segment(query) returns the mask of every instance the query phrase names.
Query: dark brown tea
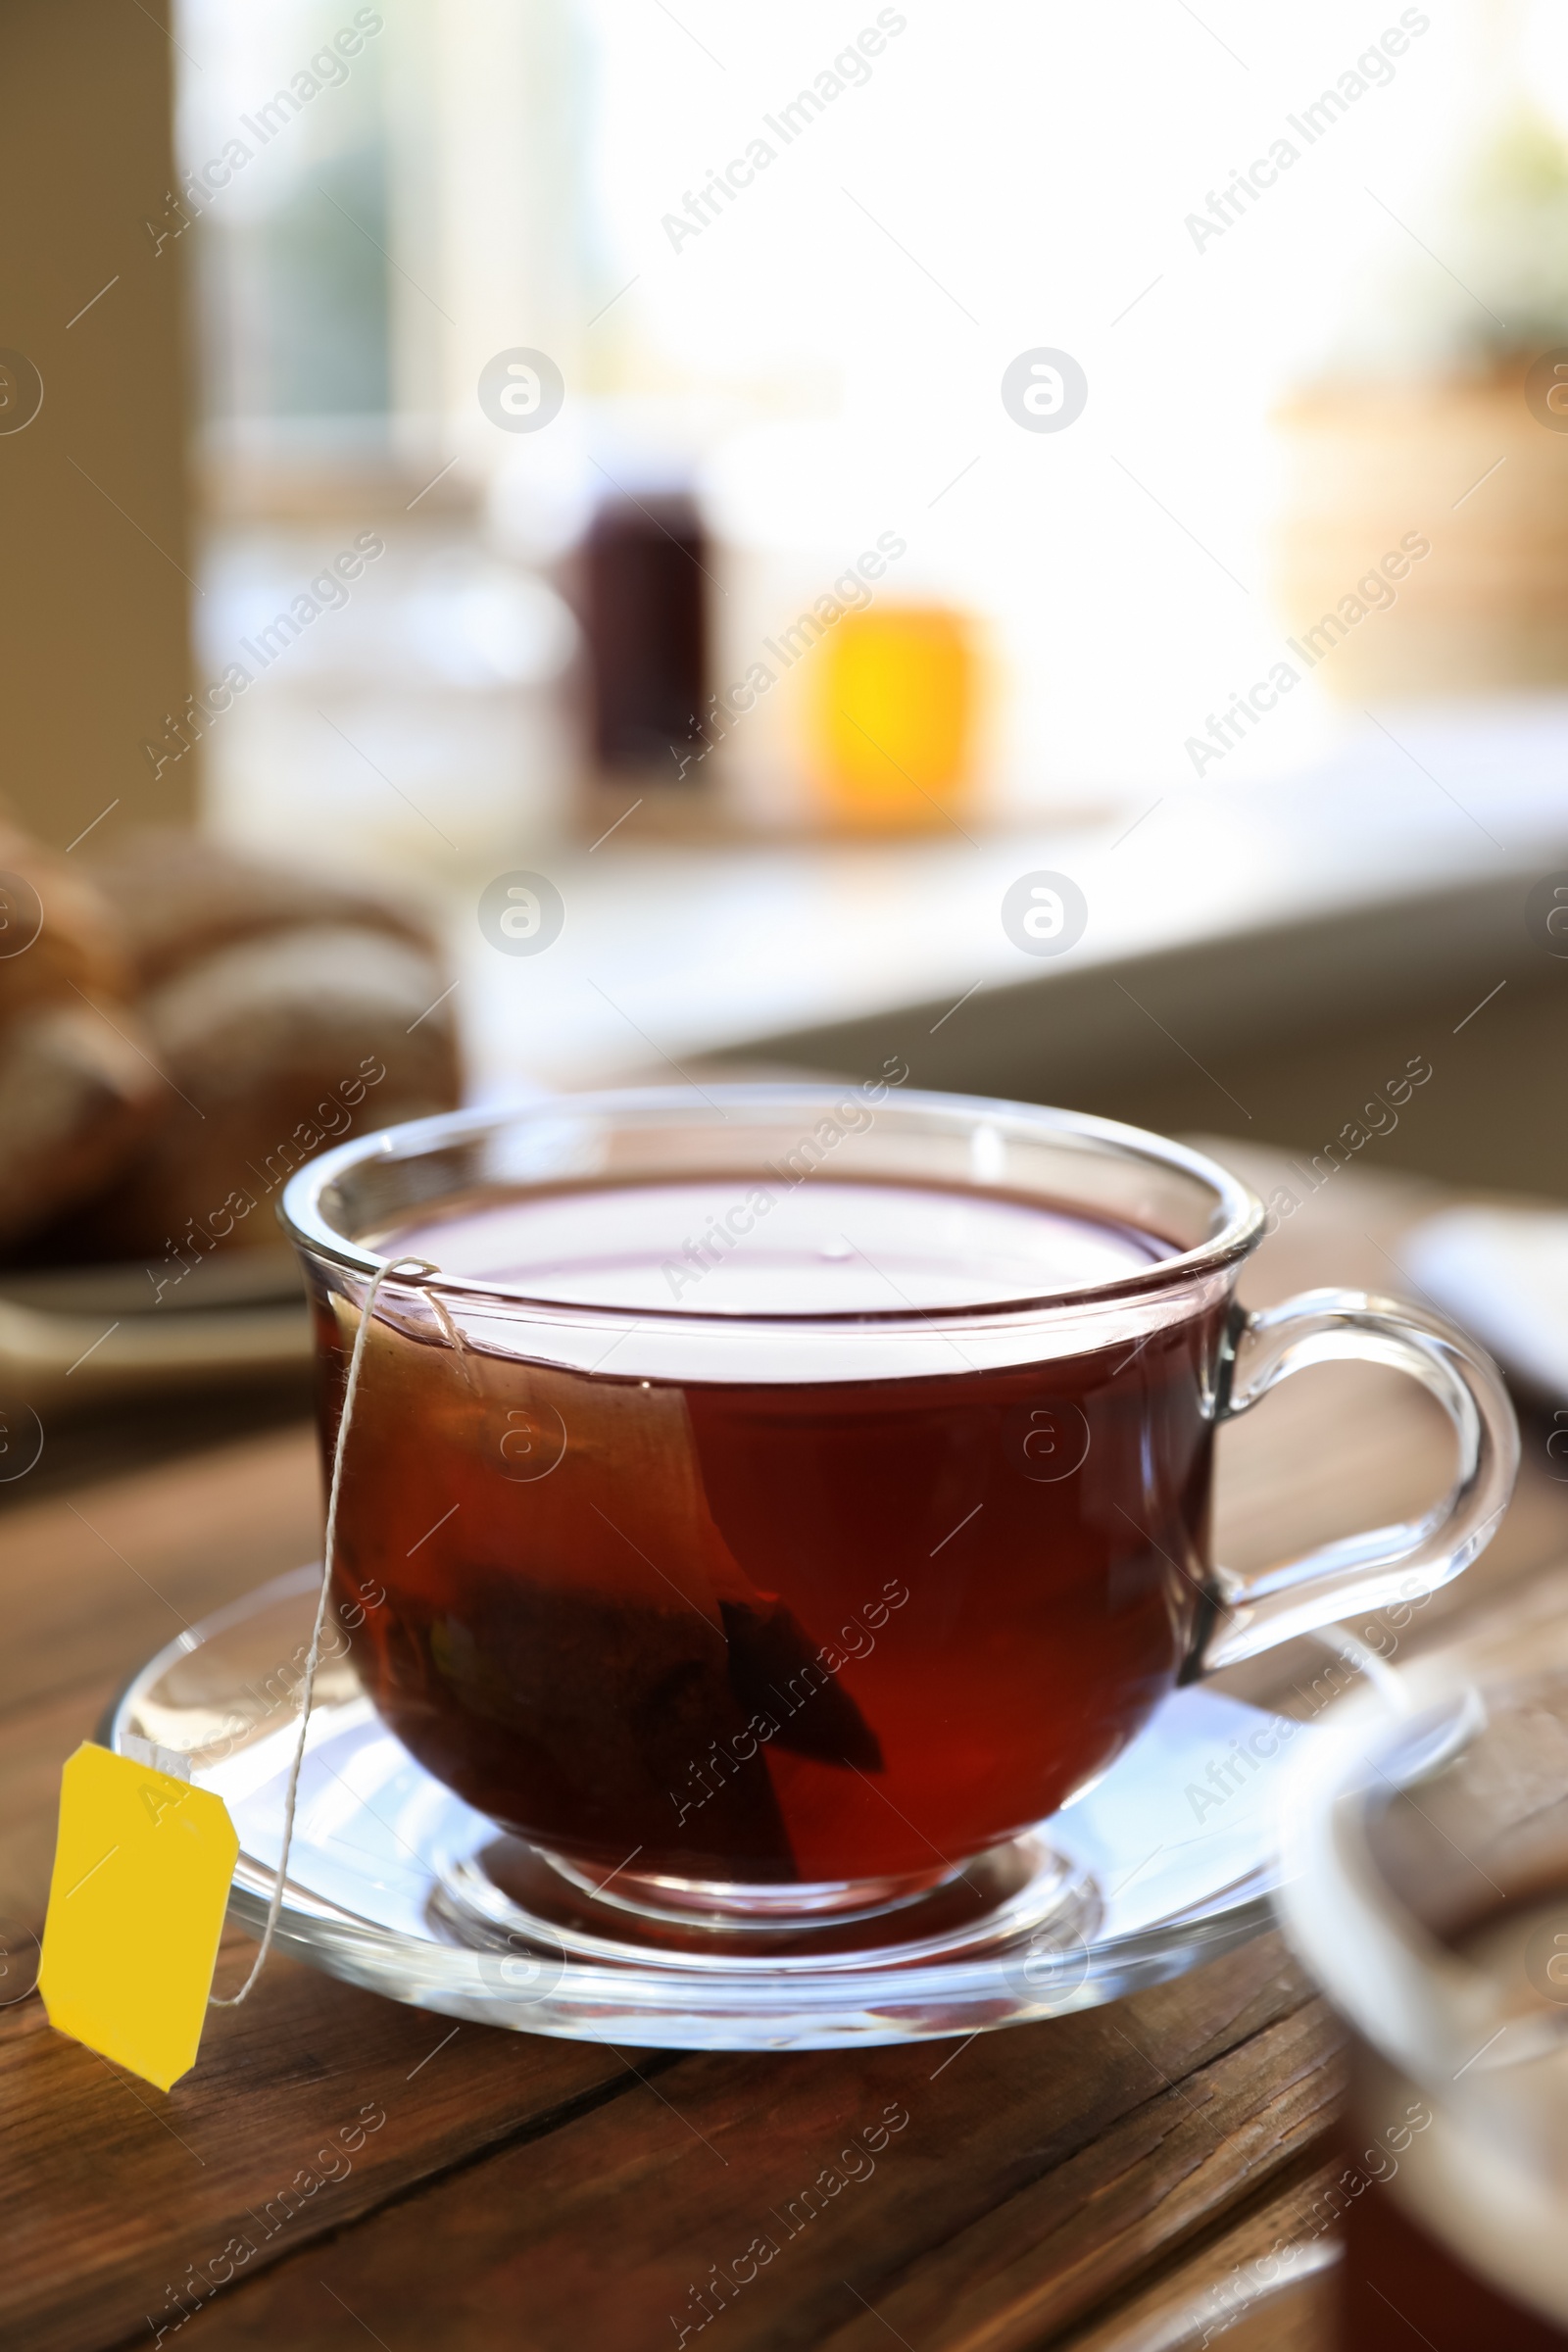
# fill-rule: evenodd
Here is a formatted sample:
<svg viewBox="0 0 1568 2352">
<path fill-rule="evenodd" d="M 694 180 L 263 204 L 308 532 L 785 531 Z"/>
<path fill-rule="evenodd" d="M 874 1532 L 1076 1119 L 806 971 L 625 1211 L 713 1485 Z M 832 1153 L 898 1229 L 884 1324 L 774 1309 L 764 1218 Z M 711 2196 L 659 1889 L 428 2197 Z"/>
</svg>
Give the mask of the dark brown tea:
<svg viewBox="0 0 1568 2352">
<path fill-rule="evenodd" d="M 373 1326 L 356 1402 L 339 1515 L 339 1599 L 366 1609 L 354 1647 L 377 1709 L 427 1768 L 487 1815 L 584 1870 L 756 1884 L 932 1879 L 1054 1811 L 1113 1759 L 1170 1687 L 1189 1646 L 1206 1570 L 1212 1425 L 1205 1411 L 1223 1308 L 1212 1303 L 1116 1344 L 994 1369 L 943 1310 L 1093 1292 L 1172 1254 L 1160 1238 L 1006 1197 L 814 1179 L 785 1194 L 742 1178 L 474 1197 L 374 1239 L 385 1255 L 419 1254 L 454 1278 L 591 1310 L 594 1372 L 520 1358 L 531 1326 L 461 1302 L 462 1347 L 428 1313 Z M 318 1300 L 330 1445 L 354 1325 Z M 869 1378 L 846 1379 L 840 1332 L 902 1314 Z M 651 1317 L 683 1334 L 680 1378 L 642 1377 Z M 639 1369 L 616 1365 L 636 1314 Z"/>
</svg>

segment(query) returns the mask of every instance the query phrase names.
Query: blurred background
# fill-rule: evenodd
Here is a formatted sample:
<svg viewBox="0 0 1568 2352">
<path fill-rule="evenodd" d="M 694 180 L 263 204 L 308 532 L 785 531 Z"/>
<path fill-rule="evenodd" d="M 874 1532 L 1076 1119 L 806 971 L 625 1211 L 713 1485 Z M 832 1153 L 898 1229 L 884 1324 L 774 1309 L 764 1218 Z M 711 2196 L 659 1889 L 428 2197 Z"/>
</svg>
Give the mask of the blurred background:
<svg viewBox="0 0 1568 2352">
<path fill-rule="evenodd" d="M 1568 327 L 1568 35 L 1550 5 L 1317 11 L 1309 26 L 1150 1 L 1113 29 L 1057 10 L 990 5 L 970 26 L 892 8 L 864 20 L 812 6 L 780 30 L 722 11 L 544 0 L 532 5 L 401 6 L 205 205 L 188 250 L 203 542 L 199 663 L 211 675 L 367 517 L 390 534 L 372 582 L 213 738 L 203 787 L 214 822 L 270 846 L 306 826 L 322 851 L 422 871 L 440 851 L 475 868 L 582 831 L 585 791 L 697 836 L 811 835 L 857 820 L 942 829 L 911 778 L 878 809 L 823 703 L 856 692 L 838 636 L 789 669 L 765 648 L 886 532 L 906 542 L 872 591 L 875 611 L 945 613 L 958 651 L 923 784 L 976 830 L 1117 813 L 1206 781 L 1288 777 L 1355 735 L 1365 701 L 1542 688 L 1564 678 L 1556 448 L 1512 380 Z M 178 17 L 179 165 L 196 175 L 337 28 L 332 9 L 188 5 Z M 619 519 L 622 568 L 668 560 L 660 603 L 694 587 L 700 639 L 664 679 L 669 707 L 607 743 L 594 669 L 637 655 L 584 631 L 592 548 Z M 1207 728 L 1407 533 L 1431 542 L 1396 593 L 1235 747 Z M 1068 351 L 1090 391 L 1069 430 L 1020 430 L 998 388 L 1015 355 L 1045 345 Z M 488 414 L 477 387 L 491 358 L 516 345 L 543 349 L 565 382 L 559 416 Z M 439 818 L 451 849 L 327 727 L 333 718 Z M 730 691 L 760 661 L 778 680 L 729 722 Z M 1461 495 L 1498 459 L 1507 477 Z"/>
<path fill-rule="evenodd" d="M 784 24 L 696 0 L 211 1 L 120 11 L 33 2 L 10 14 L 5 172 L 29 230 L 0 362 L 0 490 L 10 533 L 7 799 L 22 839 L 101 897 L 77 931 L 143 927 L 119 974 L 74 975 L 201 1118 L 212 1072 L 261 1049 L 209 1035 L 214 990 L 188 974 L 223 939 L 332 925 L 425 957 L 400 975 L 427 1055 L 362 1115 L 712 1067 L 866 1073 L 903 1054 L 916 1081 L 1076 1105 L 1314 1152 L 1415 1056 L 1435 1072 L 1370 1156 L 1474 1184 L 1562 1192 L 1561 972 L 1552 879 L 1568 859 L 1568 32 L 1550 0 L 1325 6 L 1307 17 L 1143 0 L 1109 18 L 996 0 L 971 13 L 808 2 Z M 100 1257 L 156 1250 L 199 1210 L 187 1185 L 137 1217 L 93 1210 Z M 172 914 L 155 823 L 207 844 Z M 81 1247 L 34 1208 L 9 1226 L 24 1255 L 70 1259 Z M 288 961 L 229 980 L 254 1011 Z M 321 1004 L 337 985 L 318 958 L 292 997 Z M 318 893 L 285 906 L 280 867 Z"/>
</svg>

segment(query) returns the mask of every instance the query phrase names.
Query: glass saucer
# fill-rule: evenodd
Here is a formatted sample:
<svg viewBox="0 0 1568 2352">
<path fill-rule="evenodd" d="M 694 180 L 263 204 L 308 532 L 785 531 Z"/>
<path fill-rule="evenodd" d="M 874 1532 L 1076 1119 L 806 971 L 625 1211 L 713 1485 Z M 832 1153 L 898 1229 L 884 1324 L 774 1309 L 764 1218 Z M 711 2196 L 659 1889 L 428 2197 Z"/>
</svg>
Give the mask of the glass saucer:
<svg viewBox="0 0 1568 2352">
<path fill-rule="evenodd" d="M 372 1711 L 346 1655 L 324 1660 L 318 1677 L 277 1943 L 295 1956 L 386 1995 L 457 2018 L 569 2037 L 679 2048 L 804 2048 L 961 2035 L 1096 2005 L 1174 1976 L 1249 1938 L 1270 1923 L 1269 1892 L 1277 1881 L 1276 1797 L 1286 1756 L 1307 1734 L 1207 1686 L 1177 1690 L 1103 1778 L 1047 1823 L 979 1858 L 919 1902 L 785 1940 L 718 1931 L 695 1936 L 599 1899 L 519 1839 L 506 1836 L 426 1773 Z M 280 1851 L 283 1793 L 298 1729 L 298 1697 L 320 1573 L 313 1566 L 288 1574 L 182 1634 L 140 1670 L 114 1711 L 105 1738 L 116 1750 L 153 1745 L 226 1802 L 241 1842 L 229 1909 L 259 1935 Z"/>
</svg>

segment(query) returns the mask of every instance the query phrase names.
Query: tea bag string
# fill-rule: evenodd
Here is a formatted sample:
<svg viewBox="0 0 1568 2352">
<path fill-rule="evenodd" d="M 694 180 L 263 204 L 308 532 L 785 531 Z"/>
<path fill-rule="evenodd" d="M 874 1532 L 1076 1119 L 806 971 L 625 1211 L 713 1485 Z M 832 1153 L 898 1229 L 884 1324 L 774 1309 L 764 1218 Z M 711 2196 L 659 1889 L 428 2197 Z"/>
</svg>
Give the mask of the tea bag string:
<svg viewBox="0 0 1568 2352">
<path fill-rule="evenodd" d="M 339 1425 L 335 1441 L 324 1541 L 321 1582 L 305 1669 L 299 1730 L 286 1788 L 281 1849 L 260 1947 L 248 1977 L 237 1992 L 229 1996 L 208 1995 L 211 2006 L 238 2006 L 255 1986 L 271 1947 L 281 1908 L 294 1827 L 299 1779 L 301 1775 L 335 1554 L 337 1517 L 346 1448 L 355 1398 L 376 1300 L 384 1281 L 411 1271 L 428 1277 L 441 1271 L 432 1261 L 406 1256 L 379 1266 L 368 1285 L 352 1349 Z"/>
</svg>

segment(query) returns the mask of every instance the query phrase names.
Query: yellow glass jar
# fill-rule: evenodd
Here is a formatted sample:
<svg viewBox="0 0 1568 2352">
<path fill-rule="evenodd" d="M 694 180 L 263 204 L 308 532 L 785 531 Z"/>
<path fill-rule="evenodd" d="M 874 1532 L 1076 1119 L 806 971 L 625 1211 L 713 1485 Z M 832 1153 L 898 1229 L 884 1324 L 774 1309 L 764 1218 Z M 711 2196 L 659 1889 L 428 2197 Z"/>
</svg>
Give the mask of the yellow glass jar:
<svg viewBox="0 0 1568 2352">
<path fill-rule="evenodd" d="M 820 803 L 833 822 L 857 829 L 912 831 L 941 825 L 962 811 L 970 797 L 977 696 L 977 661 L 971 622 L 953 608 L 931 604 L 884 607 L 844 614 L 821 647 L 809 725 L 809 764 Z"/>
</svg>

